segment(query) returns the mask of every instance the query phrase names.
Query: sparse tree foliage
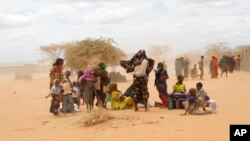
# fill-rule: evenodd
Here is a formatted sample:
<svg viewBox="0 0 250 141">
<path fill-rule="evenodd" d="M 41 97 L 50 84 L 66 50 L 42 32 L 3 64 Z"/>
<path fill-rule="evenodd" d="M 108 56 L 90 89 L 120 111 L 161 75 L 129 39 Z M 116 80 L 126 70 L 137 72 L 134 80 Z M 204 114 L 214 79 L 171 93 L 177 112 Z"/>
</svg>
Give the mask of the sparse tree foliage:
<svg viewBox="0 0 250 141">
<path fill-rule="evenodd" d="M 41 46 L 40 49 L 42 52 L 46 54 L 49 58 L 50 59 L 54 62 L 57 58 L 62 57 L 63 57 L 64 53 L 66 48 L 71 46 L 74 44 L 72 43 L 67 43 L 63 44 L 64 43 L 60 44 L 52 44 L 44 46 Z"/>
</svg>

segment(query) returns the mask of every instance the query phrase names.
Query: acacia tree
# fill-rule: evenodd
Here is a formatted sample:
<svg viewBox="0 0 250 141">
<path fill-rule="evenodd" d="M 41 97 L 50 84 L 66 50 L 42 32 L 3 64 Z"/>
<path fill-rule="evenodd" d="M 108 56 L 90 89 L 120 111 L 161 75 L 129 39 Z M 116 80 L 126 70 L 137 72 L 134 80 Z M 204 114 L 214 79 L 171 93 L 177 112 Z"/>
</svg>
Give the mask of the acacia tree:
<svg viewBox="0 0 250 141">
<path fill-rule="evenodd" d="M 65 49 L 73 45 L 75 43 L 62 43 L 60 44 L 52 44 L 44 46 L 41 46 L 40 49 L 44 54 L 45 52 L 45 56 L 46 54 L 49 58 L 50 59 L 53 61 L 55 61 L 57 58 L 62 57 L 63 57 L 64 53 L 65 53 Z"/>
<path fill-rule="evenodd" d="M 87 65 L 96 66 L 101 62 L 103 62 L 109 65 L 114 66 L 119 64 L 119 60 L 124 58 L 125 57 L 126 57 L 125 53 L 117 47 L 116 48 L 116 44 L 112 39 L 108 38 L 109 39 L 102 38 L 98 39 L 94 39 L 88 38 L 90 39 L 87 39 L 75 42 L 75 44 L 65 50 L 65 58 L 66 66 L 67 66 L 75 70 L 79 70 L 85 68 Z"/>
</svg>

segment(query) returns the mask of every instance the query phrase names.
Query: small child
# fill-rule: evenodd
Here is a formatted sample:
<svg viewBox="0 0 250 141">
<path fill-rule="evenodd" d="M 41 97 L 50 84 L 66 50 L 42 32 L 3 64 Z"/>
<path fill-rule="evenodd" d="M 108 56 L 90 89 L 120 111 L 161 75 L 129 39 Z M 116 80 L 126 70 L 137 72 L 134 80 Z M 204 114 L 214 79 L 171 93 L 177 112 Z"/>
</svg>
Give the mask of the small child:
<svg viewBox="0 0 250 141">
<path fill-rule="evenodd" d="M 206 92 L 203 88 L 203 84 L 200 82 L 199 81 L 196 85 L 197 93 L 197 97 L 202 99 L 206 101 L 210 100 L 209 99 L 209 98 Z"/>
<path fill-rule="evenodd" d="M 189 95 L 187 99 L 183 104 L 185 105 L 185 109 L 186 109 L 184 114 L 182 115 L 186 115 L 188 112 L 190 114 L 193 110 L 194 112 L 194 106 L 197 98 L 196 95 L 197 92 L 195 88 L 190 88 L 189 91 Z"/>
<path fill-rule="evenodd" d="M 70 110 L 73 114 L 75 113 L 73 100 L 72 95 L 73 86 L 69 77 L 70 77 L 70 71 L 66 71 L 65 74 L 65 78 L 63 82 L 63 90 L 64 88 L 63 97 L 63 101 L 62 105 L 63 113 L 64 114 L 66 113 L 69 105 L 70 105 Z"/>
<path fill-rule="evenodd" d="M 190 88 L 189 91 L 189 95 L 186 101 L 182 103 L 185 105 L 185 109 L 186 109 L 184 114 L 181 115 L 187 115 L 187 113 L 190 114 L 200 115 L 211 114 L 211 111 L 206 111 L 205 107 L 204 109 L 205 105 L 204 101 L 198 98 L 197 95 L 197 90 L 194 88 Z M 203 112 L 199 112 L 199 110 L 198 110 L 200 107 L 203 108 Z"/>
<path fill-rule="evenodd" d="M 80 102 L 81 92 L 78 86 L 77 87 L 77 82 L 74 81 L 73 84 L 73 90 L 72 94 L 73 92 L 72 96 L 74 104 L 75 110 L 76 111 L 78 112 L 80 107 Z"/>
<path fill-rule="evenodd" d="M 95 69 L 93 73 L 93 74 L 95 77 L 94 89 L 96 93 L 96 95 L 97 101 L 96 106 L 98 106 L 98 108 L 102 108 L 102 104 L 103 104 L 101 99 L 102 95 L 100 83 L 101 83 L 101 79 L 99 71 L 96 69 Z"/>
<path fill-rule="evenodd" d="M 59 110 L 60 104 L 62 101 L 62 97 L 63 89 L 58 79 L 55 79 L 54 82 L 54 84 L 51 89 L 49 93 L 45 98 L 47 99 L 48 97 L 52 96 L 51 104 L 50 108 L 50 112 L 54 114 L 56 116 L 59 114 Z"/>
</svg>

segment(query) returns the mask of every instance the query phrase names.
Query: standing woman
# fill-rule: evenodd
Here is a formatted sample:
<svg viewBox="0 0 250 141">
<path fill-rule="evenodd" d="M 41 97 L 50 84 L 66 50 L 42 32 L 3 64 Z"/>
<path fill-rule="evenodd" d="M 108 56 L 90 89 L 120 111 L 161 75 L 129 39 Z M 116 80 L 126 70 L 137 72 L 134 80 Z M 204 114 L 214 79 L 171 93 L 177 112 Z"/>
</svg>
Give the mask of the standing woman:
<svg viewBox="0 0 250 141">
<path fill-rule="evenodd" d="M 94 78 L 91 66 L 88 65 L 84 73 L 84 75 L 78 80 L 81 82 L 84 94 L 85 101 L 87 109 L 87 112 L 90 112 L 93 108 L 93 103 L 94 99 L 93 95 L 94 89 Z"/>
<path fill-rule="evenodd" d="M 168 97 L 167 90 L 167 86 L 166 79 L 170 79 L 169 78 L 167 71 L 164 68 L 164 67 L 163 63 L 159 62 L 161 63 L 158 63 L 157 70 L 155 71 L 156 75 L 155 81 L 155 85 L 159 93 L 159 96 L 162 102 L 164 107 L 167 107 L 168 103 L 167 102 Z"/>
<path fill-rule="evenodd" d="M 185 79 L 187 80 L 187 79 L 189 75 L 189 63 L 188 58 L 185 58 L 183 62 L 184 74 Z"/>
<path fill-rule="evenodd" d="M 211 63 L 211 78 L 217 79 L 218 77 L 218 62 L 216 57 L 214 56 L 212 56 Z"/>
<path fill-rule="evenodd" d="M 54 64 L 53 62 L 53 67 L 51 68 L 49 76 L 50 76 L 50 85 L 49 83 L 50 90 L 54 84 L 54 80 L 57 79 L 59 80 L 57 81 L 61 82 L 63 79 L 63 74 L 62 72 L 63 68 L 64 60 L 60 58 L 57 58 L 55 62 Z"/>
</svg>

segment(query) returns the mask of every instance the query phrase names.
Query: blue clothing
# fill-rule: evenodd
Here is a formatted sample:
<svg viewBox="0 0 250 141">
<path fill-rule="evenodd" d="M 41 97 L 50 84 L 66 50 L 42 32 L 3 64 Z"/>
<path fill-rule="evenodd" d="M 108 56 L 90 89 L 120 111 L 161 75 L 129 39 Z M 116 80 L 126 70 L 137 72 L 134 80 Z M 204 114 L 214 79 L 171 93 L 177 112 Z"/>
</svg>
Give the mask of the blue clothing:
<svg viewBox="0 0 250 141">
<path fill-rule="evenodd" d="M 163 80 L 159 78 L 164 77 L 168 77 L 168 74 L 166 70 L 161 71 L 157 70 L 159 71 L 156 71 L 156 75 L 155 84 L 157 88 L 157 89 L 159 92 L 160 93 L 161 93 L 166 96 L 167 96 L 167 86 L 166 79 Z"/>
<path fill-rule="evenodd" d="M 189 96 L 187 99 L 187 100 L 190 105 L 194 104 L 197 98 L 194 96 Z"/>
</svg>

